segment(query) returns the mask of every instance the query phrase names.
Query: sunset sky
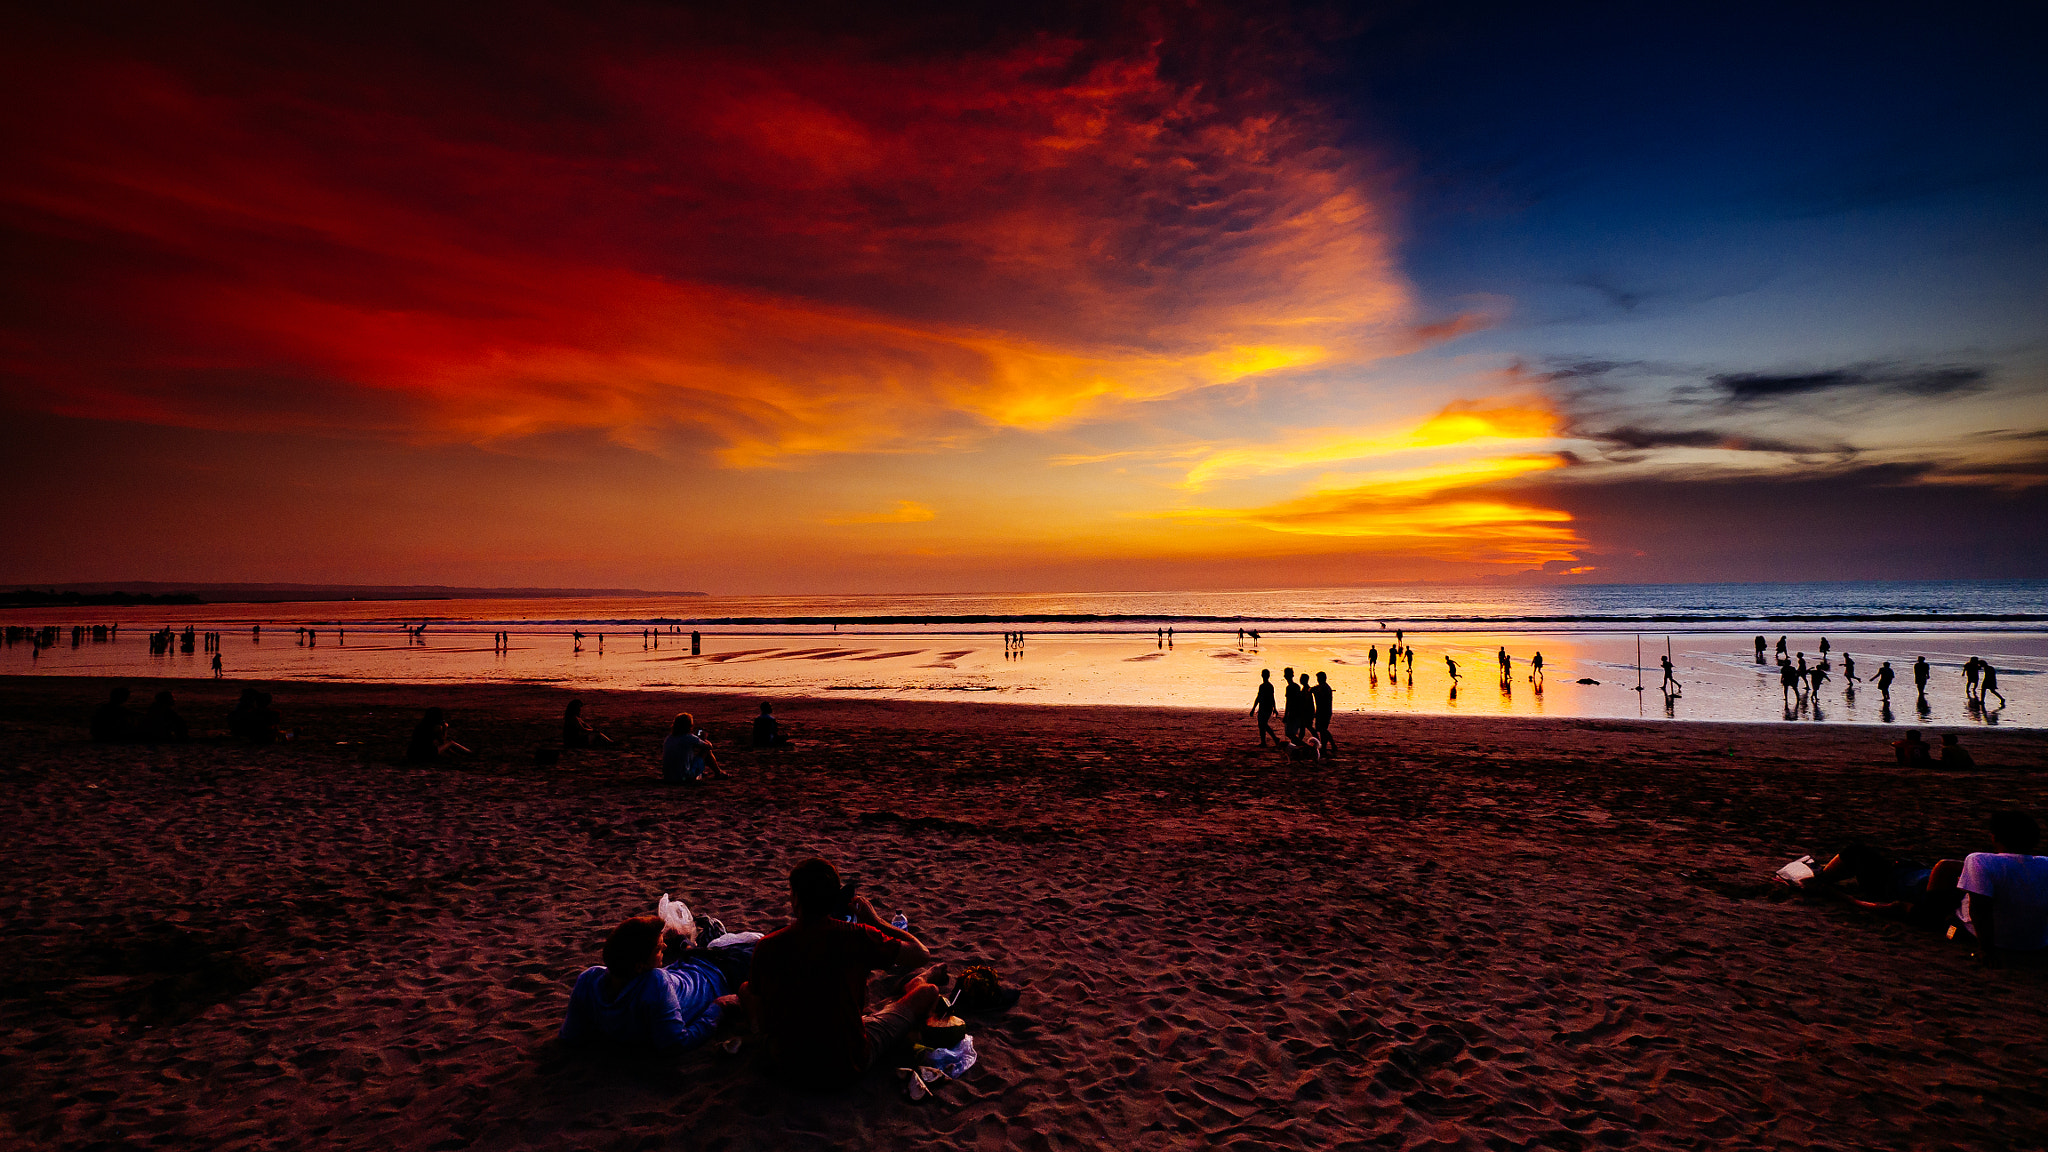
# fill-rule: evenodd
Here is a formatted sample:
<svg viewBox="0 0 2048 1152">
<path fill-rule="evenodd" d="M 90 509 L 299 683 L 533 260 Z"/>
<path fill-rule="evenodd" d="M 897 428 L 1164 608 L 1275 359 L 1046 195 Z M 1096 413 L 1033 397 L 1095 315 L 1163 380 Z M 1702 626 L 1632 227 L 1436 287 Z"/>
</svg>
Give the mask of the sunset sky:
<svg viewBox="0 0 2048 1152">
<path fill-rule="evenodd" d="M 10 6 L 0 28 L 0 429 L 8 538 L 0 581 L 171 580 L 622 586 L 729 593 L 1270 587 L 1533 576 L 1597 581 L 2048 576 L 2048 41 L 2029 5 L 1174 5 L 1006 8 L 890 6 L 886 23 L 839 6 L 744 5 L 744 19 L 665 4 Z"/>
</svg>

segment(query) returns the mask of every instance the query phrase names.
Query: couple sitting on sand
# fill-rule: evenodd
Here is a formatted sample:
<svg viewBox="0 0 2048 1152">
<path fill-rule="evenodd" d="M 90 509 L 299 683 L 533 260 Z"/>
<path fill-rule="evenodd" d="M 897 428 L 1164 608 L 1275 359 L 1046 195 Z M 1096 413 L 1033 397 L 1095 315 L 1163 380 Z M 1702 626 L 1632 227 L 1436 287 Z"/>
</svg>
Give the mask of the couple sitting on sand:
<svg viewBox="0 0 2048 1152">
<path fill-rule="evenodd" d="M 1990 817 L 1988 828 L 1995 851 L 1970 853 L 1961 860 L 1940 860 L 1929 868 L 1903 856 L 1863 844 L 1850 845 L 1832 859 L 1804 886 L 1826 890 L 1847 880 L 1856 882 L 1861 907 L 1931 927 L 1947 926 L 1949 937 L 1972 940 L 1979 960 L 1995 966 L 2001 952 L 2041 953 L 2048 948 L 2048 857 L 2037 855 L 2041 832 L 2034 818 L 2017 811 L 2002 811 Z"/>
<path fill-rule="evenodd" d="M 717 920 L 707 922 L 719 932 L 704 949 L 652 916 L 634 917 L 616 927 L 604 949 L 604 964 L 587 969 L 577 981 L 560 1038 L 572 1044 L 603 1040 L 634 1049 L 669 1054 L 692 1049 L 745 1017 L 766 1037 L 777 1071 L 800 1084 L 823 1087 L 853 1080 L 925 1022 L 942 998 L 927 974 L 944 980 L 943 970 L 916 971 L 931 962 L 931 952 L 909 931 L 883 923 L 865 897 L 856 898 L 829 862 L 813 858 L 797 866 L 789 877 L 793 922 L 766 937 L 748 933 L 724 934 Z M 866 1011 L 867 977 L 874 970 L 900 973 L 893 1002 L 872 1013 Z M 665 964 L 672 940 L 681 956 Z"/>
</svg>

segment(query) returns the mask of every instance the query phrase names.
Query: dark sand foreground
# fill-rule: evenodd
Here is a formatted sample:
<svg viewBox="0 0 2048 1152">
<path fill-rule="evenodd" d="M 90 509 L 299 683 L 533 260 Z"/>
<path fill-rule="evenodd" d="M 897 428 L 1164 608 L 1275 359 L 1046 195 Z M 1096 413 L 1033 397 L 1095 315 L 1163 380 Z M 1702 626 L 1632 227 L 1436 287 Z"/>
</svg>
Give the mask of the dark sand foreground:
<svg viewBox="0 0 2048 1152">
<path fill-rule="evenodd" d="M 1981 817 L 2002 806 L 2048 815 L 2048 735 L 1971 731 L 1982 772 L 1911 776 L 1892 765 L 1880 731 L 1831 727 L 1399 718 L 1348 721 L 1342 759 L 1317 769 L 1259 754 L 1246 719 L 1226 713 L 819 701 L 778 706 L 805 746 L 787 755 L 730 751 L 752 709 L 745 699 L 585 693 L 590 717 L 635 746 L 534 769 L 531 749 L 553 741 L 566 693 L 539 688 L 274 685 L 294 744 L 95 748 L 81 735 L 101 682 L 29 678 L 0 682 L 0 909 L 0 1146 L 12 1148 L 1118 1148 L 2042 1147 L 2048 1144 L 2048 968 L 1982 971 L 1937 938 L 1775 890 L 1765 879 L 1784 860 L 1860 834 L 1935 856 L 1982 848 Z M 974 1023 L 982 1064 L 919 1106 L 901 1101 L 889 1076 L 833 1097 L 790 1094 L 717 1052 L 650 1067 L 563 1054 L 553 1041 L 571 982 L 615 922 L 670 891 L 739 928 L 776 926 L 787 867 L 810 853 L 827 854 L 951 958 L 989 957 L 1026 993 L 1017 1010 Z M 708 721 L 737 779 L 698 790 L 661 789 L 651 766 L 657 736 L 681 707 Z M 453 770 L 393 766 L 420 707 L 447 705 L 477 760 Z M 189 719 L 217 728 L 238 684 L 173 684 Z"/>
</svg>

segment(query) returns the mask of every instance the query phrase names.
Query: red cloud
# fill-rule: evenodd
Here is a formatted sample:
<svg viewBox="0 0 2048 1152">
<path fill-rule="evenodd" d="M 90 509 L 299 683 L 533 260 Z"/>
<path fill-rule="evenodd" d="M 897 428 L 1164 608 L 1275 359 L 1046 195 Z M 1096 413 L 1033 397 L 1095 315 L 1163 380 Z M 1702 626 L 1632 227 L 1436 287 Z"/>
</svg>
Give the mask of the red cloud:
<svg viewBox="0 0 2048 1152">
<path fill-rule="evenodd" d="M 1247 76 L 1168 78 L 1153 48 L 1110 54 L 1052 37 L 992 50 L 911 55 L 847 41 L 768 53 L 624 24 L 606 33 L 489 40 L 470 61 L 290 33 L 237 32 L 215 53 L 199 32 L 170 46 L 32 29 L 11 41 L 0 222 L 23 257 L 0 329 L 0 369 L 15 401 L 69 414 L 215 427 L 329 427 L 404 437 L 485 440 L 590 428 L 650 448 L 675 432 L 713 438 L 736 463 L 801 452 L 921 448 L 1001 425 L 1044 427 L 1123 400 L 1149 399 L 1280 369 L 1369 357 L 1411 341 L 1409 308 L 1374 183 L 1310 108 Z"/>
</svg>

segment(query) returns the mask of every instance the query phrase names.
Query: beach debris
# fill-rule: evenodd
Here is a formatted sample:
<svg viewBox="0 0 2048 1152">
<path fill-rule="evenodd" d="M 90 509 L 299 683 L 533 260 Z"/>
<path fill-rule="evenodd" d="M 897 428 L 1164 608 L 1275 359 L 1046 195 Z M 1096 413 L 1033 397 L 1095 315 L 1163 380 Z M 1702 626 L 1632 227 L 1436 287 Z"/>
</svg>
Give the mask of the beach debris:
<svg viewBox="0 0 2048 1152">
<path fill-rule="evenodd" d="M 931 1066 L 950 1078 L 958 1079 L 978 1062 L 978 1056 L 972 1035 L 964 1035 L 956 1045 L 948 1048 L 933 1048 L 926 1058 Z"/>
<path fill-rule="evenodd" d="M 1583 685 L 1592 685 L 1596 686 L 1600 684 L 1598 680 L 1588 677 L 1577 679 L 1576 683 Z"/>
<path fill-rule="evenodd" d="M 720 1046 L 723 1052 L 728 1055 L 737 1055 L 742 1048 L 743 1040 L 741 1036 L 733 1036 L 722 1042 Z"/>
<path fill-rule="evenodd" d="M 898 1068 L 898 1075 L 905 1080 L 904 1091 L 906 1099 L 912 1102 L 920 1102 L 933 1095 L 929 1084 L 945 1076 L 939 1068 L 928 1066 Z"/>
<path fill-rule="evenodd" d="M 688 938 L 694 942 L 696 935 L 695 921 L 688 907 L 680 901 L 671 900 L 669 893 L 663 893 L 657 903 L 656 914 L 669 928 Z"/>
</svg>

